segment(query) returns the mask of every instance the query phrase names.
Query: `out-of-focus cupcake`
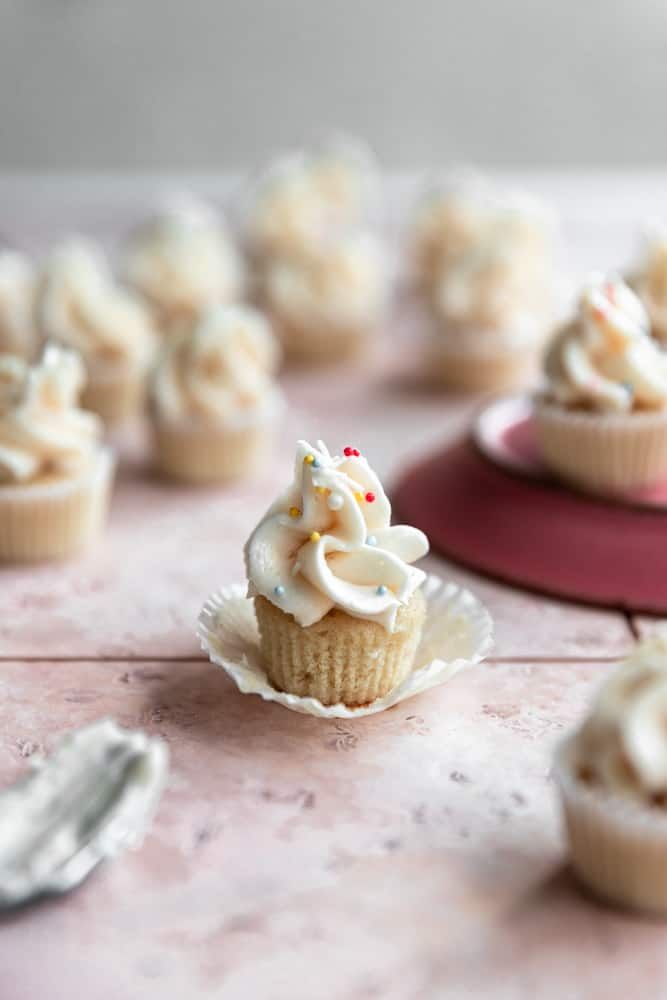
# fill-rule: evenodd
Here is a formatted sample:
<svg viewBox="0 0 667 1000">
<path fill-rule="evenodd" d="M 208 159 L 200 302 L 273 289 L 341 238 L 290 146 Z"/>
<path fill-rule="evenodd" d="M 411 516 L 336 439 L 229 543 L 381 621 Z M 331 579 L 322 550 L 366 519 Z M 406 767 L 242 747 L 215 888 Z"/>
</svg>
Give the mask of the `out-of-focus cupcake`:
<svg viewBox="0 0 667 1000">
<path fill-rule="evenodd" d="M 219 216 L 206 204 L 192 197 L 176 201 L 142 225 L 131 235 L 124 253 L 123 272 L 128 284 L 149 303 L 160 331 L 169 335 L 190 330 L 212 306 L 238 301 L 244 291 L 244 279 L 242 262 L 230 235 Z"/>
<path fill-rule="evenodd" d="M 650 319 L 651 333 L 663 346 L 667 346 L 667 227 L 654 225 L 647 234 L 642 258 L 638 266 L 628 278 L 628 282 L 641 299 Z"/>
<path fill-rule="evenodd" d="M 34 311 L 36 283 L 34 269 L 30 261 L 22 254 L 12 251 L 0 251 L 0 353 L 7 353 L 30 359 L 34 357 L 38 348 L 38 336 L 36 328 Z"/>
<path fill-rule="evenodd" d="M 429 297 L 433 328 L 428 355 L 429 371 L 444 384 L 466 390 L 497 389 L 524 384 L 537 376 L 542 349 L 554 320 L 555 294 L 551 239 L 552 226 L 547 215 L 531 199 L 473 202 L 464 199 L 460 206 L 461 214 L 450 240 L 441 249 L 438 267 L 430 277 Z"/>
<path fill-rule="evenodd" d="M 154 375 L 151 392 L 151 408 L 156 466 L 162 473 L 178 480 L 194 483 L 213 483 L 242 477 L 255 471 L 265 455 L 276 423 L 283 410 L 283 398 L 273 379 L 281 353 L 265 318 L 252 308 L 240 306 L 218 306 L 207 313 L 193 330 L 170 339 L 165 345 Z"/>
<path fill-rule="evenodd" d="M 106 515 L 113 473 L 113 461 L 109 451 L 100 445 L 102 427 L 98 417 L 78 408 L 78 398 L 86 374 L 77 354 L 50 344 L 37 364 L 30 368 L 25 360 L 12 355 L 0 355 L 0 561 L 22 561 L 64 557 L 80 549 L 100 531 Z"/>
<path fill-rule="evenodd" d="M 615 904 L 655 914 L 667 915 L 667 680 L 667 633 L 663 630 L 641 642 L 629 658 L 607 678 L 582 726 L 561 745 L 556 757 L 555 775 L 561 794 L 573 868 L 582 882 L 600 897 Z"/>
<path fill-rule="evenodd" d="M 639 298 L 619 278 L 593 275 L 580 296 L 578 316 L 557 335 L 546 359 L 547 387 L 535 402 L 535 418 L 541 452 L 547 465 L 564 480 L 596 493 L 615 495 L 650 486 L 667 476 L 667 355 L 650 335 L 648 316 Z"/>
<path fill-rule="evenodd" d="M 388 289 L 386 262 L 379 242 L 369 233 L 356 232 L 329 242 L 323 241 L 298 255 L 276 259 L 267 268 L 264 283 L 263 302 L 288 357 L 299 362 L 327 362 L 348 359 L 363 354 L 371 344 L 382 323 L 387 305 Z"/>
<path fill-rule="evenodd" d="M 136 298 L 115 283 L 105 257 L 97 246 L 81 239 L 73 239 L 56 248 L 46 263 L 41 277 L 37 300 L 37 314 L 39 327 L 44 337 L 79 351 L 86 365 L 88 381 L 82 398 L 83 406 L 100 415 L 107 424 L 115 424 L 137 415 L 143 408 L 147 375 L 155 357 L 157 339 L 149 312 Z"/>
<path fill-rule="evenodd" d="M 342 456 L 331 456 L 322 441 L 315 448 L 301 440 L 297 446 L 294 482 L 273 504 L 251 535 L 244 549 L 250 596 L 254 598 L 261 640 L 261 649 L 270 682 L 278 689 L 303 697 L 315 697 L 323 704 L 362 705 L 383 696 L 400 684 L 411 671 L 425 615 L 425 600 L 421 588 L 426 574 L 410 565 L 428 552 L 428 541 L 421 531 L 407 526 L 390 526 L 391 509 L 379 480 L 357 448 L 346 447 Z"/>
<path fill-rule="evenodd" d="M 377 190 L 376 172 L 372 155 L 361 143 L 340 138 L 330 140 L 311 150 L 298 152 L 278 159 L 266 172 L 257 185 L 247 214 L 246 238 L 250 255 L 260 269 L 269 261 L 279 257 L 298 255 L 333 235 L 367 225 Z"/>
</svg>

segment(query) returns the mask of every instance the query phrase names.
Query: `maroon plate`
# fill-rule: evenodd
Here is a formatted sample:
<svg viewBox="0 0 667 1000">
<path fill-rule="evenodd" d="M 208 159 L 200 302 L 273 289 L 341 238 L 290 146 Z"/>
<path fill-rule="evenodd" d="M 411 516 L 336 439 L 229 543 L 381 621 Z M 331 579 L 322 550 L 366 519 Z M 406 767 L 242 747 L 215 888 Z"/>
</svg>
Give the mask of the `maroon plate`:
<svg viewBox="0 0 667 1000">
<path fill-rule="evenodd" d="M 589 603 L 667 615 L 667 517 L 662 504 L 638 506 L 608 502 L 576 492 L 550 482 L 541 473 L 530 444 L 530 432 L 517 421 L 502 422 L 495 413 L 496 427 L 515 428 L 512 434 L 493 433 L 491 439 L 502 442 L 502 447 L 495 446 L 493 462 L 483 455 L 469 438 L 423 460 L 402 478 L 393 493 L 395 509 L 400 520 L 425 530 L 435 550 L 475 569 L 517 585 Z M 489 425 L 494 425 L 487 413 L 481 420 L 485 452 L 488 446 Z M 480 442 L 480 422 L 475 439 Z"/>
<path fill-rule="evenodd" d="M 542 462 L 534 426 L 532 404 L 529 396 L 524 394 L 499 398 L 480 412 L 473 427 L 473 438 L 477 446 L 485 456 L 505 470 L 520 474 L 543 483 L 554 483 L 554 478 Z M 663 510 L 667 510 L 667 481 L 651 487 L 633 491 L 609 501 L 614 503 Z"/>
</svg>

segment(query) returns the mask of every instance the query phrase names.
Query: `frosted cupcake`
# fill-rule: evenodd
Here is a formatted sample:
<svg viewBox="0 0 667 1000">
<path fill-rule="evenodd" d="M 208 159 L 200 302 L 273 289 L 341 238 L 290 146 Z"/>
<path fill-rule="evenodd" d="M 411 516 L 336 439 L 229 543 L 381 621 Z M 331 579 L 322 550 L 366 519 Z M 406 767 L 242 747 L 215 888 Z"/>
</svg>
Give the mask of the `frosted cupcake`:
<svg viewBox="0 0 667 1000">
<path fill-rule="evenodd" d="M 212 306 L 236 301 L 242 296 L 244 283 L 242 263 L 230 236 L 221 220 L 209 206 L 193 198 L 175 202 L 139 228 L 131 237 L 125 251 L 123 269 L 126 279 L 133 289 L 143 297 L 153 311 L 159 329 L 166 334 L 185 332 L 191 329 Z"/>
<path fill-rule="evenodd" d="M 165 346 L 155 372 L 151 389 L 151 408 L 155 457 L 158 469 L 172 478 L 194 483 L 213 483 L 244 476 L 254 471 L 265 455 L 276 421 L 283 409 L 282 396 L 274 382 L 273 375 L 279 362 L 280 351 L 267 323 L 261 314 L 246 306 L 220 306 L 207 313 L 192 332 L 173 337 Z"/>
<path fill-rule="evenodd" d="M 667 631 L 663 631 L 644 640 L 603 685 L 583 725 L 559 749 L 554 773 L 561 790 L 573 868 L 583 883 L 601 897 L 613 903 L 653 913 L 667 914 L 667 728 Z"/>
<path fill-rule="evenodd" d="M 410 565 L 428 552 L 428 541 L 421 531 L 407 526 L 390 526 L 391 508 L 379 481 L 358 449 L 346 447 L 342 456 L 331 456 L 321 441 L 315 448 L 301 440 L 297 447 L 294 482 L 269 509 L 246 543 L 245 556 L 250 596 L 254 598 L 261 639 L 261 649 L 270 682 L 279 689 L 301 696 L 317 698 L 322 704 L 362 705 L 381 697 L 400 684 L 411 671 L 425 615 L 425 601 L 421 588 L 426 574 Z"/>
<path fill-rule="evenodd" d="M 388 298 L 388 283 L 384 256 L 377 240 L 369 233 L 354 233 L 331 242 L 323 241 L 299 255 L 278 259 L 267 267 L 264 285 L 264 304 L 289 359 L 301 362 L 331 362 L 356 357 L 367 351 L 383 322 Z"/>
<path fill-rule="evenodd" d="M 74 239 L 59 246 L 47 261 L 41 278 L 37 304 L 39 327 L 46 338 L 79 351 L 87 368 L 87 383 L 82 399 L 83 406 L 99 414 L 107 424 L 118 423 L 139 413 L 143 407 L 146 379 L 155 354 L 156 336 L 149 313 L 139 302 L 115 283 L 101 250 L 84 240 Z"/>
<path fill-rule="evenodd" d="M 652 334 L 663 346 L 667 346 L 667 226 L 654 226 L 647 236 L 642 260 L 633 274 L 629 277 L 628 282 L 642 300 L 649 317 Z"/>
<path fill-rule="evenodd" d="M 319 243 L 322 239 L 366 224 L 375 198 L 377 184 L 375 167 L 370 152 L 359 142 L 342 139 L 332 139 L 310 151 L 302 151 L 280 159 L 260 179 L 247 215 L 246 236 L 251 256 L 260 267 L 276 257 L 298 255 Z"/>
<path fill-rule="evenodd" d="M 430 304 L 433 320 L 433 332 L 429 353 L 429 370 L 446 385 L 467 390 L 497 389 L 523 384 L 537 376 L 542 348 L 554 319 L 554 287 L 549 224 L 546 217 L 532 202 L 518 200 L 460 205 L 461 216 L 442 252 L 438 268 L 430 280 Z"/>
<path fill-rule="evenodd" d="M 99 532 L 106 515 L 113 471 L 111 453 L 100 445 L 101 425 L 97 417 L 78 408 L 78 398 L 85 376 L 80 358 L 74 353 L 52 345 L 47 347 L 40 361 L 32 368 L 22 359 L 9 355 L 0 355 L 0 561 L 23 561 L 67 556 L 81 548 Z"/>
<path fill-rule="evenodd" d="M 594 492 L 611 495 L 648 487 L 667 476 L 667 355 L 649 335 L 649 319 L 638 297 L 618 278 L 594 274 L 580 296 L 578 316 L 555 339 L 546 360 L 547 388 L 535 403 L 535 418 L 541 452 L 546 463 L 563 479 Z"/>
<path fill-rule="evenodd" d="M 34 357 L 38 346 L 38 339 L 34 316 L 35 276 L 33 266 L 24 255 L 11 251 L 0 251 L 0 353 L 7 353 L 30 359 Z"/>
</svg>

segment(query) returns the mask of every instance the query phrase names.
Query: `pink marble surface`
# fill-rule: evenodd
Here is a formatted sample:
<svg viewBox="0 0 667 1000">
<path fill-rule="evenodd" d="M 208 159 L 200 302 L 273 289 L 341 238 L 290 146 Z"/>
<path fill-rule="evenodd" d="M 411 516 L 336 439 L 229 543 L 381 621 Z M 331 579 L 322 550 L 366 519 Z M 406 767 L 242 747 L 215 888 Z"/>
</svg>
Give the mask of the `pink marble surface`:
<svg viewBox="0 0 667 1000">
<path fill-rule="evenodd" d="M 55 669 L 51 663 L 6 663 L 2 673 L 0 779 L 4 782 L 20 774 L 32 752 L 49 749 L 58 732 L 107 714 L 168 741 L 173 770 L 154 830 L 143 849 L 103 868 L 77 893 L 5 919 L 0 936 L 0 994 L 4 1000 L 62 999 L 75 995 L 101 1000 L 123 997 L 172 1000 L 207 998 L 409 998 L 512 997 L 629 997 L 640 968 L 662 982 L 667 974 L 663 929 L 602 908 L 581 896 L 564 866 L 559 817 L 549 773 L 553 745 L 580 716 L 607 663 L 481 664 L 434 692 L 352 725 L 305 718 L 238 693 L 222 672 L 203 662 L 168 664 L 158 661 L 143 664 L 81 662 Z"/>
<path fill-rule="evenodd" d="M 165 738 L 171 751 L 172 775 L 154 830 L 142 850 L 102 869 L 76 894 L 4 918 L 0 930 L 0 1000 L 126 1000 L 288 1000 L 455 1000 L 491 996 L 500 1000 L 667 997 L 664 928 L 598 907 L 580 894 L 567 871 L 549 768 L 554 742 L 581 716 L 593 687 L 632 642 L 632 628 L 651 624 L 506 588 L 432 556 L 428 567 L 475 590 L 496 620 L 495 660 L 384 714 L 345 724 L 304 718 L 237 692 L 227 677 L 200 658 L 192 626 L 208 592 L 241 576 L 241 542 L 289 471 L 294 438 L 304 435 L 361 446 L 389 483 L 411 459 L 463 431 L 479 401 L 433 395 L 405 367 L 412 332 L 398 324 L 393 348 L 366 375 L 347 371 L 284 378 L 291 407 L 272 456 L 253 483 L 194 493 L 153 479 L 140 433 L 120 439 L 121 464 L 109 531 L 95 550 L 69 565 L 0 570 L 0 783 L 9 782 L 63 730 L 107 715 Z M 156 178 L 0 178 L 0 211 L 6 232 L 37 252 L 74 227 L 113 242 L 164 181 Z M 524 176 L 514 179 L 553 197 L 564 216 L 568 273 L 625 262 L 636 226 L 664 188 L 664 177 Z M 209 176 L 194 185 L 221 198 L 227 185 Z M 392 226 L 400 216 L 400 197 L 392 205 Z"/>
</svg>

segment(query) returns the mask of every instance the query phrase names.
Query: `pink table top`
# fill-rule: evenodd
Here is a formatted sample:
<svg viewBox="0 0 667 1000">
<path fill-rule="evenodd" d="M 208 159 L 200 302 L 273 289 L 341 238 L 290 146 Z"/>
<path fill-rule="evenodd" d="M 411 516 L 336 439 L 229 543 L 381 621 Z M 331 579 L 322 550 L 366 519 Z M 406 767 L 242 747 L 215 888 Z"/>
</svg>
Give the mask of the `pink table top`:
<svg viewBox="0 0 667 1000">
<path fill-rule="evenodd" d="M 95 551 L 66 566 L 0 570 L 0 733 L 0 783 L 17 777 L 33 753 L 49 749 L 62 730 L 108 715 L 168 741 L 173 773 L 154 829 L 142 850 L 100 870 L 79 892 L 4 919 L 0 936 L 1 1000 L 138 998 L 142 1000 L 370 998 L 551 997 L 625 997 L 636 991 L 656 997 L 667 978 L 663 928 L 600 907 L 580 894 L 567 871 L 549 768 L 554 743 L 582 714 L 595 686 L 648 622 L 503 587 L 431 555 L 428 568 L 471 587 L 486 603 L 496 620 L 496 646 L 491 661 L 461 674 L 444 687 L 354 724 L 314 720 L 239 694 L 225 675 L 202 659 L 193 633 L 196 613 L 210 590 L 241 577 L 241 542 L 289 471 L 296 436 L 324 437 L 334 448 L 350 443 L 360 446 L 390 484 L 410 460 L 460 435 L 480 401 L 428 393 L 405 371 L 404 350 L 391 348 L 372 372 L 285 376 L 290 410 L 271 459 L 256 480 L 227 489 L 194 492 L 157 483 L 146 470 L 140 439 L 121 440 L 122 460 L 109 531 Z M 0 180 L 0 207 L 7 217 L 25 211 L 25 242 L 38 249 L 78 211 L 79 227 L 107 234 L 129 214 L 131 184 L 84 186 L 80 196 L 67 185 Z M 602 212 L 587 247 L 610 245 Z"/>
</svg>

